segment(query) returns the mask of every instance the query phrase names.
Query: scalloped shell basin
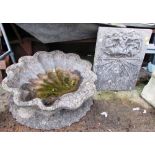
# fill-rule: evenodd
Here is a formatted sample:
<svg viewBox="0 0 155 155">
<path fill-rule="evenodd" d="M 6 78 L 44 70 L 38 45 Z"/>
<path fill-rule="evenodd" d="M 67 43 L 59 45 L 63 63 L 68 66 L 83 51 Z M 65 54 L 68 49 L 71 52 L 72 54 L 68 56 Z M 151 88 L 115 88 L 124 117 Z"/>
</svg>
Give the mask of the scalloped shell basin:
<svg viewBox="0 0 155 155">
<path fill-rule="evenodd" d="M 41 51 L 36 53 L 32 56 L 25 56 L 20 58 L 17 64 L 14 64 L 7 68 L 6 73 L 7 73 L 7 77 L 3 80 L 2 85 L 4 89 L 12 93 L 13 95 L 13 99 L 14 103 L 18 106 L 36 106 L 41 109 L 43 110 L 52 111 L 58 109 L 70 109 L 70 110 L 79 108 L 82 104 L 85 101 L 95 94 L 96 90 L 96 88 L 94 82 L 96 81 L 97 77 L 95 73 L 91 71 L 92 64 L 88 62 L 88 61 L 80 59 L 78 55 L 71 53 L 66 54 L 60 51 L 56 51 L 48 52 Z M 40 98 L 34 98 L 30 100 L 26 101 L 22 100 L 22 98 L 26 96 L 28 92 L 27 91 L 22 89 L 22 86 L 27 83 L 32 79 L 36 79 L 38 78 L 37 74 L 45 74 L 48 72 L 55 70 L 57 68 L 61 68 L 64 70 L 68 70 L 72 72 L 77 71 L 78 71 L 80 75 L 81 81 L 76 91 L 65 94 L 61 96 L 50 106 L 45 106 Z"/>
</svg>

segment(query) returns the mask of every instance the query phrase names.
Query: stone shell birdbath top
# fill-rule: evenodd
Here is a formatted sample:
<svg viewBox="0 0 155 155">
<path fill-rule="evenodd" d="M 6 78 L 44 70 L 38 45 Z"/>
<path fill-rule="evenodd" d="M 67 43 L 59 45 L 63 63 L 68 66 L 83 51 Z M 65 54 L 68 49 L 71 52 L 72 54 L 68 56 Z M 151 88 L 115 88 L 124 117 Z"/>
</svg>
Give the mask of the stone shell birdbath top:
<svg viewBox="0 0 155 155">
<path fill-rule="evenodd" d="M 11 107 L 13 115 L 17 120 L 19 122 L 26 125 L 34 128 L 49 129 L 56 128 L 60 128 L 69 125 L 74 122 L 78 121 L 82 115 L 76 114 L 77 119 L 71 120 L 66 123 L 59 123 L 55 121 L 53 125 L 54 116 L 52 119 L 51 116 L 54 113 L 59 113 L 55 119 L 60 118 L 60 112 L 62 110 L 71 111 L 75 113 L 76 109 L 86 114 L 90 106 L 83 111 L 79 110 L 87 100 L 88 100 L 96 93 L 96 88 L 94 83 L 97 78 L 95 73 L 91 71 L 92 64 L 87 61 L 81 59 L 78 55 L 71 53 L 66 54 L 60 51 L 56 51 L 48 52 L 41 51 L 36 53 L 32 56 L 25 56 L 20 58 L 17 64 L 14 64 L 7 68 L 6 72 L 7 76 L 2 83 L 3 88 L 8 91 L 12 94 L 12 102 Z M 23 113 L 31 113 L 28 111 L 33 111 L 33 114 L 26 121 L 17 114 L 20 109 L 24 109 Z M 41 112 L 40 121 L 44 121 L 45 123 L 37 126 L 36 121 L 35 114 L 37 110 Z M 44 116 L 45 118 L 47 114 L 51 119 L 47 119 L 50 121 L 45 121 Z M 33 125 L 29 123 L 33 116 L 34 121 Z M 64 115 L 63 119 L 67 119 Z M 92 103 L 87 105 L 93 104 Z M 27 114 L 24 115 L 27 116 Z"/>
</svg>

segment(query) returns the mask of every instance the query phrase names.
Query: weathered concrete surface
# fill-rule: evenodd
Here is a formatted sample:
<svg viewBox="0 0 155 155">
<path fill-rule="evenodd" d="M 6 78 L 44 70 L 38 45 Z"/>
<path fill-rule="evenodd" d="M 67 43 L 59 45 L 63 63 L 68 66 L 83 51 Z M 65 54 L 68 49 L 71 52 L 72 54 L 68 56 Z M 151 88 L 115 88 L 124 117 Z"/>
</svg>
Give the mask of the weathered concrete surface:
<svg viewBox="0 0 155 155">
<path fill-rule="evenodd" d="M 98 79 L 96 83 L 98 91 L 99 90 L 130 90 L 134 89 L 142 63 L 145 53 L 146 47 L 149 42 L 149 41 L 151 34 L 151 30 L 141 29 L 118 28 L 110 28 L 100 27 L 98 31 L 98 35 L 94 60 L 94 71 L 97 75 Z"/>
<path fill-rule="evenodd" d="M 81 59 L 79 55 L 72 53 L 64 53 L 61 51 L 57 50 L 49 52 L 41 51 L 40 51 L 36 53 L 32 56 L 27 56 L 21 57 L 17 63 L 10 66 L 6 69 L 7 77 L 2 81 L 2 85 L 4 89 L 13 94 L 13 99 L 15 104 L 22 107 L 22 106 L 27 107 L 33 107 L 35 106 L 42 110 L 51 111 L 63 109 L 74 110 L 80 107 L 83 103 L 85 101 L 91 97 L 96 93 L 96 87 L 94 83 L 96 81 L 97 77 L 95 73 L 91 71 L 92 66 L 91 63 L 85 60 Z M 38 74 L 44 74 L 52 70 L 57 70 L 55 69 L 60 68 L 64 70 L 69 70 L 73 72 L 76 71 L 80 74 L 81 81 L 77 90 L 71 93 L 68 93 L 61 96 L 50 106 L 45 106 L 41 98 L 32 98 L 29 100 L 24 99 L 28 96 L 29 91 L 22 88 L 24 84 L 30 83 L 29 82 L 33 79 L 37 79 Z"/>
<path fill-rule="evenodd" d="M 99 24 L 94 24 L 88 23 L 90 24 L 78 23 L 17 23 L 17 25 L 29 33 L 42 42 L 45 43 L 59 42 L 66 41 L 79 40 L 83 39 L 96 38 L 97 32 L 97 31 Z"/>
<path fill-rule="evenodd" d="M 20 107 L 15 104 L 14 103 L 12 99 L 10 99 L 10 110 L 13 116 L 16 120 L 18 122 L 22 124 L 32 128 L 39 129 L 47 130 L 63 128 L 64 127 L 69 126 L 73 123 L 78 122 L 82 117 L 86 115 L 86 113 L 90 110 L 91 106 L 93 103 L 92 99 L 85 101 L 81 107 L 75 110 L 62 110 L 58 111 L 53 114 L 50 112 L 44 111 L 30 107 Z"/>
<path fill-rule="evenodd" d="M 153 106 L 155 107 L 155 71 L 154 73 L 153 71 L 152 76 L 148 83 L 144 88 L 141 94 L 142 97 L 149 103 Z"/>
</svg>

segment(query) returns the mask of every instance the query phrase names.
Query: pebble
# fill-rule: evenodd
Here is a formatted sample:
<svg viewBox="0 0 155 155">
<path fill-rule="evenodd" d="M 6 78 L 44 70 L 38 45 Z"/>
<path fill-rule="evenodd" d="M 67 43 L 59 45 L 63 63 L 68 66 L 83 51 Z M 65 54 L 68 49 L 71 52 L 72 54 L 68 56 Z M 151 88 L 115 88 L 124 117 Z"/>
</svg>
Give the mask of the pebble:
<svg viewBox="0 0 155 155">
<path fill-rule="evenodd" d="M 144 108 L 143 114 L 146 114 L 147 112 Z"/>
<path fill-rule="evenodd" d="M 139 111 L 141 109 L 138 107 L 134 108 L 133 107 L 133 111 Z"/>
<path fill-rule="evenodd" d="M 108 116 L 108 113 L 107 112 L 103 112 L 100 114 L 106 117 Z"/>
</svg>

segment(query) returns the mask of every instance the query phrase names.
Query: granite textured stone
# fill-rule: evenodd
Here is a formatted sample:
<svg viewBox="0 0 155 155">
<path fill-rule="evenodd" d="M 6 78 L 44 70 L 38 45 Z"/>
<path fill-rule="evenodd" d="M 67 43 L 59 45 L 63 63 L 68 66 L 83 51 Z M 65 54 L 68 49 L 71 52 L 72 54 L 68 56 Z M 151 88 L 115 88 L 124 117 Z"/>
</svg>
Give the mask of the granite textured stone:
<svg viewBox="0 0 155 155">
<path fill-rule="evenodd" d="M 48 130 L 55 129 L 63 128 L 64 127 L 69 126 L 73 123 L 78 122 L 82 117 L 86 115 L 86 114 L 90 109 L 91 105 L 93 104 L 93 100 L 91 99 L 89 99 L 82 104 L 82 106 L 75 110 L 73 110 L 61 109 L 61 110 L 54 113 L 53 113 L 49 111 L 45 111 L 43 110 L 30 107 L 23 107 L 25 108 L 15 105 L 12 98 L 10 98 L 10 111 L 15 119 L 16 119 L 16 121 L 22 124 L 32 128 Z"/>
<path fill-rule="evenodd" d="M 155 72 L 153 72 L 151 78 L 148 83 L 144 88 L 141 94 L 142 98 L 143 98 L 154 107 L 155 107 Z"/>
<path fill-rule="evenodd" d="M 8 100 L 7 102 L 9 95 L 9 93 L 4 90 L 1 86 L 1 83 L 0 86 L 0 113 L 3 112 L 5 112 L 7 110 L 8 104 Z"/>
<path fill-rule="evenodd" d="M 10 106 L 10 110 L 13 114 L 17 121 L 33 128 L 50 129 L 63 127 L 68 125 L 79 120 L 89 109 L 92 102 L 87 99 L 91 98 L 96 92 L 96 88 L 94 83 L 97 78 L 96 74 L 90 70 L 92 66 L 88 61 L 80 59 L 78 55 L 71 53 L 66 54 L 60 51 L 45 52 L 41 51 L 43 52 L 38 52 L 33 55 L 35 56 L 25 56 L 19 59 L 19 62 L 8 67 L 6 71 L 7 77 L 2 81 L 2 85 L 5 90 L 9 91 L 12 95 L 13 101 Z M 48 72 L 57 69 L 55 68 L 60 68 L 71 71 L 71 72 L 76 71 L 80 74 L 81 81 L 76 91 L 68 93 L 58 97 L 50 106 L 46 106 L 41 98 L 37 98 L 37 97 L 26 100 L 30 91 L 23 89 L 23 85 L 28 84 L 31 79 L 37 79 L 38 74 L 44 74 Z M 83 103 L 87 104 L 86 108 L 82 107 Z M 38 125 L 37 126 L 38 122 L 45 122 Z M 73 117 L 77 114 L 77 119 Z M 75 110 L 77 112 L 72 112 Z M 65 111 L 65 114 L 62 112 Z M 64 118 L 62 117 L 64 114 Z M 69 114 L 66 113 L 69 112 Z"/>
<path fill-rule="evenodd" d="M 110 28 L 100 27 L 98 31 L 98 35 L 97 40 L 95 53 L 93 70 L 97 74 L 97 78 L 96 85 L 98 90 L 130 90 L 134 89 L 138 76 L 144 57 L 145 53 L 146 47 L 149 42 L 151 34 L 151 30 L 141 29 L 119 28 Z"/>
</svg>

